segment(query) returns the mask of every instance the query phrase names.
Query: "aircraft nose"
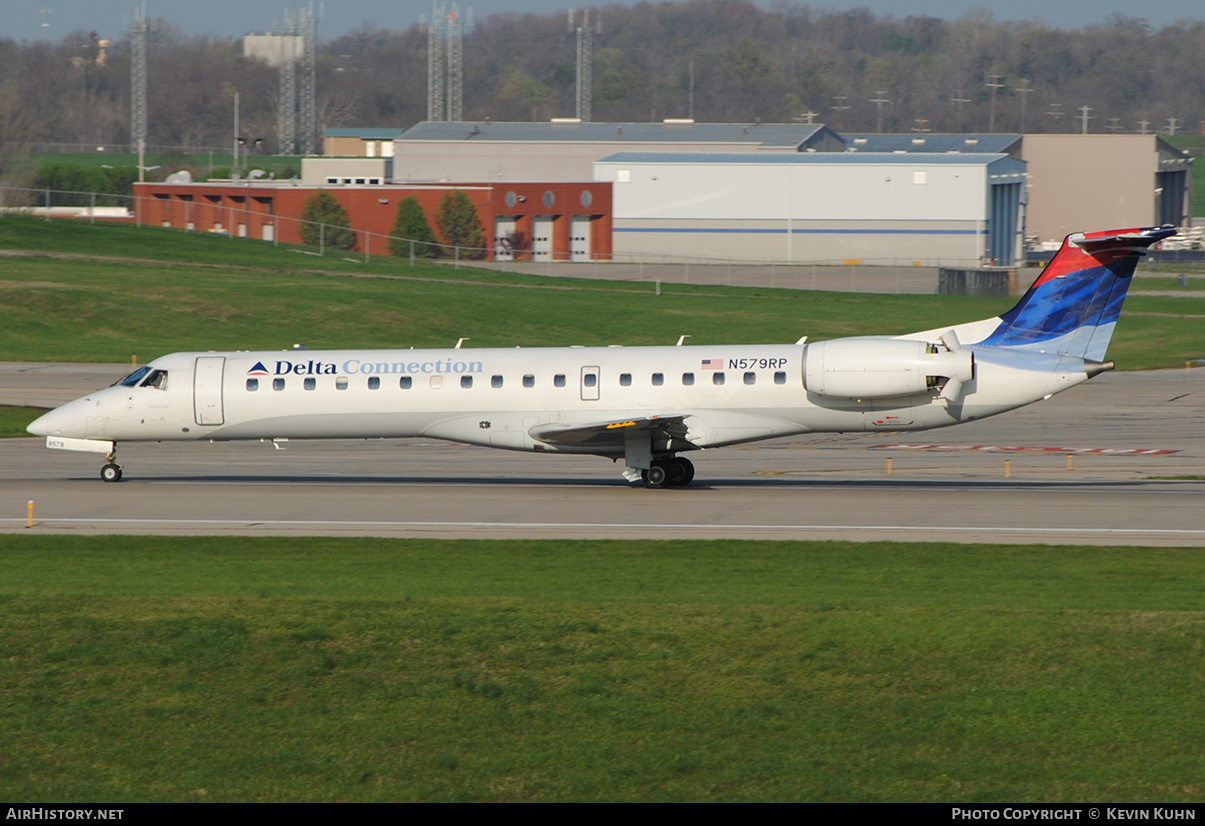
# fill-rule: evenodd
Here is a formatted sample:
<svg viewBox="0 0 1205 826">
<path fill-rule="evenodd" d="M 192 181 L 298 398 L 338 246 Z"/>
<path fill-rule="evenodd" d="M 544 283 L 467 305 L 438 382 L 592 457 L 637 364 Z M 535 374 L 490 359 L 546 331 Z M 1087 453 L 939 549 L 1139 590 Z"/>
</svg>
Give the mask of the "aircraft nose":
<svg viewBox="0 0 1205 826">
<path fill-rule="evenodd" d="M 76 400 L 46 413 L 27 426 L 27 432 L 37 436 L 60 436 L 83 437 L 84 413 L 79 403 L 83 400 Z"/>
</svg>

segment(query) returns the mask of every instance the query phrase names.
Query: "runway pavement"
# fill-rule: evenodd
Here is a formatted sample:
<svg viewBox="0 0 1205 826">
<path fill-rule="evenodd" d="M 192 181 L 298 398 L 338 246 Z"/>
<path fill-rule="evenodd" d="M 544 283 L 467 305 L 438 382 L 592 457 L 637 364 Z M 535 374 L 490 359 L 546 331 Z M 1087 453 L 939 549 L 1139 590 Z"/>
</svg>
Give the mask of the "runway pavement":
<svg viewBox="0 0 1205 826">
<path fill-rule="evenodd" d="M 0 532 L 88 534 L 200 534 L 578 538 L 761 538 L 1205 546 L 1205 369 L 1106 374 L 1048 401 L 986 421 L 922 433 L 822 434 L 690 454 L 699 475 L 687 489 L 649 491 L 623 481 L 620 466 L 598 458 L 520 454 L 423 440 L 291 442 L 276 450 L 270 443 L 128 444 L 119 448 L 126 481 L 105 485 L 98 476 L 103 457 L 47 450 L 35 438 L 0 441 Z M 130 368 L 119 365 L 0 365 L 0 404 L 65 401 L 114 380 Z M 34 501 L 34 527 L 28 527 L 28 501 Z"/>
</svg>

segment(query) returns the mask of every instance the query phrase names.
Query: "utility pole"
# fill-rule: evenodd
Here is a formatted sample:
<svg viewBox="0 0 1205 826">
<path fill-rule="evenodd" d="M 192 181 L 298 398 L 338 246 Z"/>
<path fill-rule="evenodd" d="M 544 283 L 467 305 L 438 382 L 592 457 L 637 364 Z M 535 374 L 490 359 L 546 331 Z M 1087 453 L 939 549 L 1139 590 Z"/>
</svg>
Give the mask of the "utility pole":
<svg viewBox="0 0 1205 826">
<path fill-rule="evenodd" d="M 963 97 L 964 91 L 961 87 L 956 93 L 955 97 L 951 98 L 951 102 L 955 103 L 956 109 L 956 131 L 963 132 L 963 122 L 961 114 L 961 109 L 963 104 L 970 102 L 967 98 Z"/>
<path fill-rule="evenodd" d="M 1168 121 L 1168 135 L 1172 136 L 1176 135 L 1177 121 L 1176 117 L 1171 117 Z"/>
<path fill-rule="evenodd" d="M 1088 135 L 1088 123 L 1091 118 L 1088 113 L 1093 110 L 1091 108 L 1086 106 L 1080 107 L 1081 115 L 1081 134 Z"/>
<path fill-rule="evenodd" d="M 1013 90 L 1021 95 L 1021 126 L 1020 131 L 1023 135 L 1026 129 L 1027 95 L 1033 91 L 1029 86 L 1030 80 L 1024 77 L 1021 81 L 1022 86 Z"/>
<path fill-rule="evenodd" d="M 836 129 L 839 133 L 842 128 L 842 119 L 841 112 L 847 110 L 851 107 L 845 103 L 847 96 L 845 95 L 837 95 L 833 96 L 837 102 L 834 106 L 830 107 L 837 112 L 836 119 Z"/>
<path fill-rule="evenodd" d="M 1139 128 L 1138 133 L 1144 135 L 1148 134 L 1148 128 L 1151 122 L 1148 120 L 1144 119 L 1139 121 L 1138 120 Z"/>
<path fill-rule="evenodd" d="M 1050 103 L 1051 110 L 1046 113 L 1055 119 L 1057 125 L 1060 120 L 1066 113 L 1062 109 L 1062 103 Z"/>
<path fill-rule="evenodd" d="M 991 91 L 989 125 L 989 133 L 995 133 L 996 98 L 997 90 L 1004 87 L 1005 84 L 1000 83 L 1001 74 L 989 75 L 989 82 L 985 84 Z"/>
<path fill-rule="evenodd" d="M 876 92 L 876 98 L 872 99 L 871 102 L 876 104 L 877 108 L 877 134 L 882 134 L 882 105 L 891 102 L 883 97 L 886 92 L 882 90 L 880 90 Z"/>
</svg>

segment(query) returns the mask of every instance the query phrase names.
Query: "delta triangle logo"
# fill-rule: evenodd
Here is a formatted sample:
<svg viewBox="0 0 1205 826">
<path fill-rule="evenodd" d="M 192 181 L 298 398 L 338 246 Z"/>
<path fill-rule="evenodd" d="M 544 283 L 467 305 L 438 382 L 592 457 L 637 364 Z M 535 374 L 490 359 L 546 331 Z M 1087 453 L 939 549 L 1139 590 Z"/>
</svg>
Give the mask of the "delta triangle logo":
<svg viewBox="0 0 1205 826">
<path fill-rule="evenodd" d="M 268 371 L 261 362 L 256 362 L 250 369 L 247 374 L 249 376 L 268 376 L 269 372 Z"/>
</svg>

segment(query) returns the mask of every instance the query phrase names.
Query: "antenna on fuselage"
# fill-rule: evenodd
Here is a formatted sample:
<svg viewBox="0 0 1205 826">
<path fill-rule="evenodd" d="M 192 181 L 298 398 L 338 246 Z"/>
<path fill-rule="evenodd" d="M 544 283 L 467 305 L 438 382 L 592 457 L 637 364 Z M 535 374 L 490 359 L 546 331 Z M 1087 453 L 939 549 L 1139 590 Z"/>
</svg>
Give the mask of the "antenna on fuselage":
<svg viewBox="0 0 1205 826">
<path fill-rule="evenodd" d="M 675 346 L 682 346 L 685 340 L 691 335 L 685 334 L 680 336 Z"/>
<path fill-rule="evenodd" d="M 462 337 L 458 339 L 454 349 L 461 349 L 461 346 L 465 341 L 470 340 L 469 337 Z"/>
</svg>

